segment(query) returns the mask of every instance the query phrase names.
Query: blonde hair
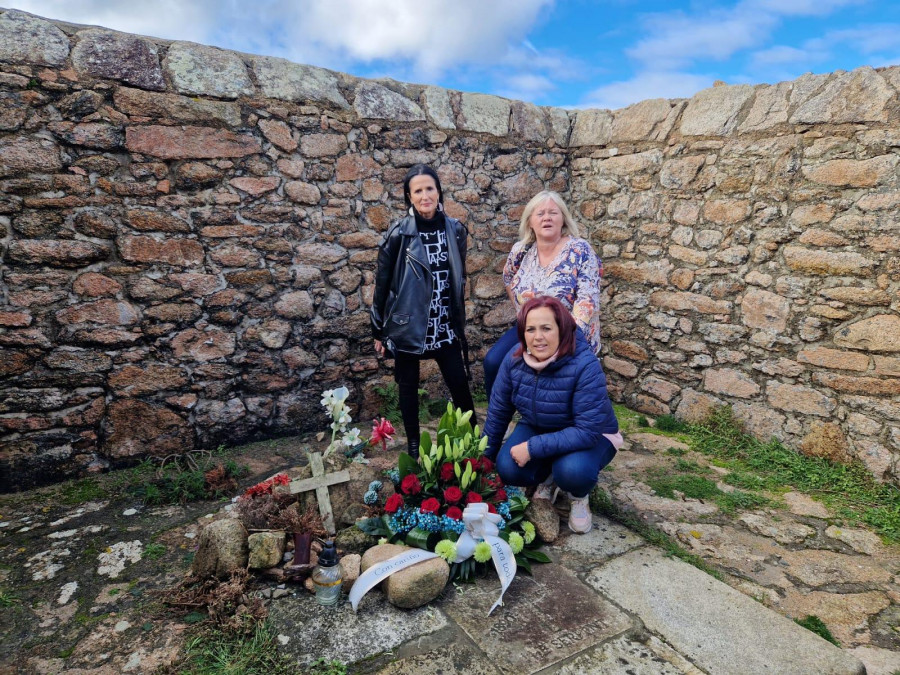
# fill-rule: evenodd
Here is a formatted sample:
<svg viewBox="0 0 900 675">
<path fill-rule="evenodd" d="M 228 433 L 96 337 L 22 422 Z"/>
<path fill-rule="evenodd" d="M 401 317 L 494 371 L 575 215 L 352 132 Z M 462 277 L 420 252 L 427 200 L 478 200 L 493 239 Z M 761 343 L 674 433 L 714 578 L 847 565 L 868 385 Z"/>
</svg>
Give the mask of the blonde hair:
<svg viewBox="0 0 900 675">
<path fill-rule="evenodd" d="M 576 237 L 580 236 L 579 227 L 572 217 L 562 197 L 556 191 L 544 190 L 535 195 L 526 205 L 522 213 L 519 228 L 520 241 L 528 245 L 535 241 L 535 235 L 529 223 L 530 218 L 538 205 L 550 198 L 559 208 L 563 216 L 562 234 Z"/>
</svg>

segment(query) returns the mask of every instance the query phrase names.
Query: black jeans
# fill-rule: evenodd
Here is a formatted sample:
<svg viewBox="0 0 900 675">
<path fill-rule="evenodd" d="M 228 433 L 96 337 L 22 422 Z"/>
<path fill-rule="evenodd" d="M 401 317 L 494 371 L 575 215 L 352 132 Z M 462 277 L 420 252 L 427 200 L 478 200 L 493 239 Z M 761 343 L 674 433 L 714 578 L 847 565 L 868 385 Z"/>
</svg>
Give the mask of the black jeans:
<svg viewBox="0 0 900 675">
<path fill-rule="evenodd" d="M 417 454 L 420 435 L 419 416 L 419 395 L 420 361 L 424 359 L 434 359 L 437 363 L 444 380 L 449 390 L 453 404 L 464 411 L 474 410 L 474 404 L 468 381 L 460 344 L 456 342 L 436 350 L 426 352 L 421 355 L 397 351 L 395 358 L 395 380 L 398 384 L 399 402 L 400 410 L 407 437 L 409 447 L 413 454 Z M 474 426 L 476 422 L 474 413 L 471 422 Z"/>
</svg>

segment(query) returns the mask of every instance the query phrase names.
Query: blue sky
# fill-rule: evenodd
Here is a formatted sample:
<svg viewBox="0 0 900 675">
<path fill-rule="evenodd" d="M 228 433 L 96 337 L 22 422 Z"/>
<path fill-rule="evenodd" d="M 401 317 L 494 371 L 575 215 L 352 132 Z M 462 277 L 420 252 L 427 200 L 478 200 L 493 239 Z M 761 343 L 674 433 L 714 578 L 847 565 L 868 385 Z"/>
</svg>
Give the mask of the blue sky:
<svg viewBox="0 0 900 675">
<path fill-rule="evenodd" d="M 774 83 L 804 74 L 900 64 L 900 3 L 895 0 L 668 0 L 253 0 L 129 0 L 7 0 L 3 5 L 48 17 L 170 39 L 188 40 L 241 51 L 282 57 L 366 77 L 381 77 L 486 93 L 562 107 L 619 108 L 649 98 L 685 98 L 719 80 L 729 83 Z"/>
</svg>

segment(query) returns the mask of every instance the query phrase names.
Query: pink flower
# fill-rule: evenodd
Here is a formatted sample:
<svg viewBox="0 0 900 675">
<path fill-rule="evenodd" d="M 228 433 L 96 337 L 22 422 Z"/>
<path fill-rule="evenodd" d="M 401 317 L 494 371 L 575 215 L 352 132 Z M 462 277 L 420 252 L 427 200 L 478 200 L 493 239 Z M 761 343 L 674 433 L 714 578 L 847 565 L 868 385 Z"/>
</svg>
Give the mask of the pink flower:
<svg viewBox="0 0 900 675">
<path fill-rule="evenodd" d="M 450 486 L 444 490 L 443 494 L 445 501 L 449 504 L 455 504 L 459 502 L 463 496 L 461 491 L 458 487 L 454 486 Z"/>
<path fill-rule="evenodd" d="M 445 515 L 450 518 L 456 520 L 462 520 L 462 512 L 460 508 L 456 506 L 450 506 L 447 510 Z"/>
<path fill-rule="evenodd" d="M 384 509 L 388 513 L 396 513 L 404 504 L 404 500 L 402 496 L 395 493 L 389 497 L 386 501 Z"/>
<path fill-rule="evenodd" d="M 431 513 L 433 514 L 438 512 L 440 508 L 440 502 L 435 498 L 431 497 L 423 501 L 420 507 L 420 511 L 423 513 Z"/>
<path fill-rule="evenodd" d="M 396 432 L 390 421 L 383 417 L 378 421 L 373 419 L 372 435 L 368 442 L 372 445 L 377 445 L 380 441 L 383 450 L 386 450 L 386 441 L 393 440 L 393 436 Z"/>
<path fill-rule="evenodd" d="M 403 478 L 401 485 L 401 491 L 407 495 L 418 494 L 421 492 L 422 488 L 421 484 L 418 478 L 415 474 L 410 474 Z"/>
</svg>

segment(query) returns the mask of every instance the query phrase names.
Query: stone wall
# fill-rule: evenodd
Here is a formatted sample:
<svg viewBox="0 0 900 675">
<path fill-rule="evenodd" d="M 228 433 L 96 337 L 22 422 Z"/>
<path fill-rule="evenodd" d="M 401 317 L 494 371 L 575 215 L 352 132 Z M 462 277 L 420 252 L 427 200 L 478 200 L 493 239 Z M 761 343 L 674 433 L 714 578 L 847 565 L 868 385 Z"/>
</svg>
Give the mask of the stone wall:
<svg viewBox="0 0 900 675">
<path fill-rule="evenodd" d="M 0 490 L 43 483 L 147 456 L 325 427 L 319 393 L 341 383 L 351 387 L 357 419 L 368 420 L 378 407 L 374 386 L 391 380 L 372 352 L 367 313 L 379 236 L 404 210 L 400 183 L 409 165 L 422 160 L 439 169 L 450 212 L 470 228 L 469 339 L 477 360 L 512 317 L 499 275 L 525 201 L 544 186 L 564 193 L 605 263 L 604 360 L 615 399 L 653 414 L 673 412 L 692 419 L 716 402 L 730 403 L 754 432 L 815 450 L 856 454 L 879 476 L 893 477 L 893 459 L 900 454 L 900 281 L 897 170 L 899 69 L 812 76 L 774 86 L 715 87 L 687 101 L 650 100 L 620 111 L 565 111 L 489 96 L 382 80 L 372 81 L 286 61 L 48 21 L 10 9 L 0 18 Z M 426 366 L 427 386 L 438 395 L 440 379 Z"/>
</svg>

